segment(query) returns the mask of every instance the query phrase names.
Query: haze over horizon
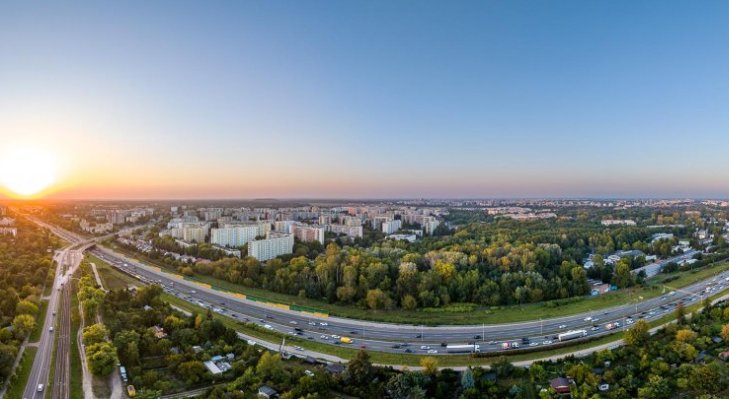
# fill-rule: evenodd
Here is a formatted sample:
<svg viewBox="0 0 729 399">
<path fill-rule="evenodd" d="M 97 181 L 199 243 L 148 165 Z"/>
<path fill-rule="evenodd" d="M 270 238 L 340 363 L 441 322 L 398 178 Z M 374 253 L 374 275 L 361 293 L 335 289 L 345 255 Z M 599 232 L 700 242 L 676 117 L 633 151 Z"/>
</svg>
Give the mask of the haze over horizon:
<svg viewBox="0 0 729 399">
<path fill-rule="evenodd" d="M 618 2 L 602 3 L 460 2 L 445 8 L 434 2 L 362 3 L 320 2 L 222 2 L 214 4 L 172 1 L 148 3 L 84 3 L 65 4 L 3 3 L 0 12 L 0 160 L 12 159 L 6 175 L 29 168 L 34 158 L 11 156 L 28 147 L 52 155 L 53 183 L 32 197 L 63 199 L 426 198 L 685 198 L 729 198 L 729 170 L 724 161 L 729 143 L 729 23 L 729 3 Z M 0 197 L 23 197 L 4 180 Z"/>
</svg>

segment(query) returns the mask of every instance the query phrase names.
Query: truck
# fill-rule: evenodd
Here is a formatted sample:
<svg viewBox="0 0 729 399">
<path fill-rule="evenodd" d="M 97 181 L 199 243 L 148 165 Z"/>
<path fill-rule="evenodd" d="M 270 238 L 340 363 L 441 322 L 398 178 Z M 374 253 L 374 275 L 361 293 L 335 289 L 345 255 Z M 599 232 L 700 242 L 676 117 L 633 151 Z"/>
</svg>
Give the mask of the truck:
<svg viewBox="0 0 729 399">
<path fill-rule="evenodd" d="M 515 341 L 513 342 L 503 342 L 501 345 L 501 349 L 503 350 L 514 349 L 518 349 L 519 347 L 519 343 Z"/>
<path fill-rule="evenodd" d="M 341 343 L 346 344 L 351 344 L 353 340 L 347 337 L 341 337 L 340 340 Z"/>
<path fill-rule="evenodd" d="M 447 345 L 445 350 L 449 353 L 476 353 L 480 352 L 480 345 L 476 344 L 466 344 L 462 345 Z"/>
<path fill-rule="evenodd" d="M 587 335 L 587 331 L 585 330 L 573 330 L 564 333 L 558 334 L 558 339 L 561 343 L 562 342 L 569 340 L 583 337 Z"/>
</svg>

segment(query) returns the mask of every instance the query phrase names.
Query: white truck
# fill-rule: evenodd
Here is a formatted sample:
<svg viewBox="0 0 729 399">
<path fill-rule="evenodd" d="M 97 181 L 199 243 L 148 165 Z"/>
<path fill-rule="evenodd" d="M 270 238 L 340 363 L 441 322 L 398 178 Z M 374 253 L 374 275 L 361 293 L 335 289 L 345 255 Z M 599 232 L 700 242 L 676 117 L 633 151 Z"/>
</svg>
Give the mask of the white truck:
<svg viewBox="0 0 729 399">
<path fill-rule="evenodd" d="M 447 345 L 445 350 L 449 353 L 480 353 L 480 345 L 476 344 L 465 344 L 463 345 Z"/>
<path fill-rule="evenodd" d="M 560 342 L 562 342 L 573 339 L 584 337 L 588 334 L 586 330 L 572 330 L 574 331 L 569 331 L 564 333 L 558 334 L 558 338 Z"/>
</svg>

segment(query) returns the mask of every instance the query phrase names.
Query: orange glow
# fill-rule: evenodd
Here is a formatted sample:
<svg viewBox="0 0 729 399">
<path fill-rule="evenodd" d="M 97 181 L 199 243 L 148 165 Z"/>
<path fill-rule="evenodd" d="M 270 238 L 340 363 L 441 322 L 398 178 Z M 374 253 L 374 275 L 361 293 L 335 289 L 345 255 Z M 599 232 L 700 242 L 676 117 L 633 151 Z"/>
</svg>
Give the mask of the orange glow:
<svg viewBox="0 0 729 399">
<path fill-rule="evenodd" d="M 57 159 L 53 153 L 39 148 L 27 147 L 23 148 L 10 148 L 5 151 L 0 158 L 0 183 L 11 197 L 20 198 L 37 198 L 43 195 L 58 179 L 58 164 Z"/>
</svg>

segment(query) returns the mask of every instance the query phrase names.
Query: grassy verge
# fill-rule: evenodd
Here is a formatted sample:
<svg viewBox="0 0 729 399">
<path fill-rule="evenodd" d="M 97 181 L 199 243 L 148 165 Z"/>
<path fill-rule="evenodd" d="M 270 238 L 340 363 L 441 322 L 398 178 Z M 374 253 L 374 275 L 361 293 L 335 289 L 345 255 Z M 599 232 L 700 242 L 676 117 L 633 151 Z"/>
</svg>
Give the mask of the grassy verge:
<svg viewBox="0 0 729 399">
<path fill-rule="evenodd" d="M 49 300 L 42 300 L 40 303 L 38 316 L 36 320 L 36 324 L 34 329 L 31 333 L 29 337 L 29 342 L 33 343 L 37 343 L 39 341 L 42 331 L 44 327 L 44 321 L 46 317 L 48 306 Z"/>
<path fill-rule="evenodd" d="M 9 399 L 20 399 L 26 386 L 35 356 L 37 351 L 37 347 L 25 347 L 22 359 L 17 368 L 15 373 L 15 377 L 12 381 L 6 393 L 5 397 Z"/>
<path fill-rule="evenodd" d="M 69 393 L 70 399 L 83 399 L 82 372 L 82 368 L 78 343 L 76 338 L 80 327 L 80 314 L 78 308 L 78 302 L 76 295 L 77 284 L 75 280 L 72 280 L 71 301 L 71 324 L 70 365 L 70 378 Z"/>
<path fill-rule="evenodd" d="M 330 304 L 320 301 L 272 292 L 266 290 L 246 287 L 209 276 L 197 275 L 187 279 L 208 284 L 222 290 L 250 295 L 278 303 L 293 304 L 321 309 L 333 316 L 383 322 L 431 325 L 458 324 L 473 324 L 484 323 L 489 324 L 510 323 L 562 317 L 631 303 L 633 299 L 640 297 L 647 299 L 659 296 L 665 291 L 663 283 L 667 278 L 678 277 L 669 283 L 670 289 L 680 289 L 725 270 L 729 269 L 729 262 L 721 262 L 695 270 L 657 276 L 651 280 L 649 286 L 626 289 L 594 297 L 583 297 L 524 305 L 489 307 L 467 304 L 455 304 L 450 307 L 409 311 L 399 309 L 383 311 L 374 311 L 355 307 Z M 168 266 L 114 245 L 114 249 L 136 259 L 141 259 L 145 263 L 174 273 Z"/>
</svg>

